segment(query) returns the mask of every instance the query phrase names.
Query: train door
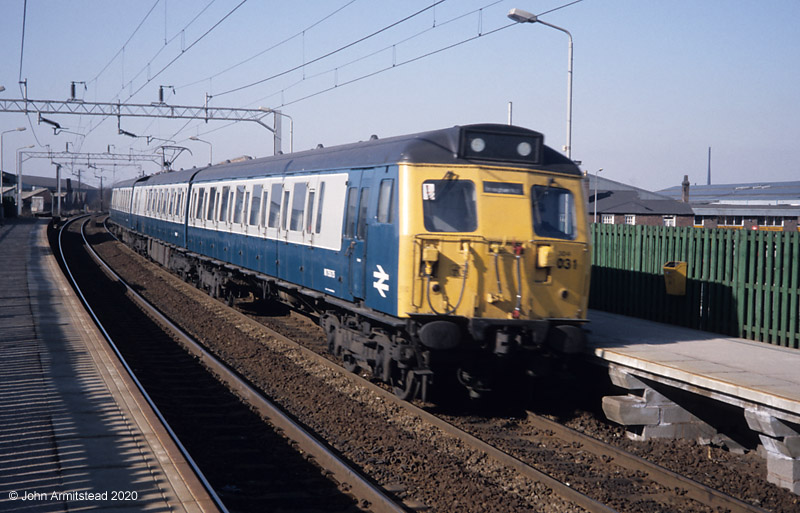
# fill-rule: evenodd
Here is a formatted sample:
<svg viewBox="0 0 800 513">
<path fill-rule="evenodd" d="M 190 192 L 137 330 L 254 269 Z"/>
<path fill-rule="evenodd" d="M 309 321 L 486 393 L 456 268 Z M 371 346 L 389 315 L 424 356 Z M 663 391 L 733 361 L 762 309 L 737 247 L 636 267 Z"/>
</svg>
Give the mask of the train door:
<svg viewBox="0 0 800 513">
<path fill-rule="evenodd" d="M 276 276 L 281 276 L 281 266 L 279 250 L 281 244 L 284 244 L 284 239 L 282 231 L 283 220 L 285 220 L 285 213 L 282 220 L 281 212 L 283 204 L 286 203 L 288 209 L 288 198 L 283 197 L 289 193 L 285 189 L 283 179 L 281 178 L 268 182 L 269 187 L 268 200 L 269 204 L 266 222 L 266 236 L 268 240 L 265 251 L 268 255 L 267 273 Z"/>
<path fill-rule="evenodd" d="M 345 222 L 343 240 L 343 246 L 347 260 L 348 284 L 350 294 L 354 297 L 363 299 L 365 295 L 366 249 L 367 239 L 367 214 L 369 205 L 372 174 L 370 170 L 355 170 L 350 173 L 345 208 Z"/>
<path fill-rule="evenodd" d="M 392 314 L 396 313 L 398 250 L 397 205 L 398 201 L 396 187 L 397 167 L 376 168 L 372 178 L 371 195 L 371 206 L 368 212 L 368 226 L 369 239 L 366 253 L 365 304 L 373 309 Z"/>
</svg>

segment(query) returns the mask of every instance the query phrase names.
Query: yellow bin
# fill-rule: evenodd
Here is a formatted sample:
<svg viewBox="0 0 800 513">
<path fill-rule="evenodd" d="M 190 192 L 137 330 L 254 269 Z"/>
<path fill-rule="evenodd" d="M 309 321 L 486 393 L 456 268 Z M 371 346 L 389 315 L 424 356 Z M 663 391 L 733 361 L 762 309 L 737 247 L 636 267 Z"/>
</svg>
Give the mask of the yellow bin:
<svg viewBox="0 0 800 513">
<path fill-rule="evenodd" d="M 685 295 L 686 289 L 687 266 L 687 262 L 677 261 L 664 263 L 663 269 L 667 294 L 681 296 Z"/>
</svg>

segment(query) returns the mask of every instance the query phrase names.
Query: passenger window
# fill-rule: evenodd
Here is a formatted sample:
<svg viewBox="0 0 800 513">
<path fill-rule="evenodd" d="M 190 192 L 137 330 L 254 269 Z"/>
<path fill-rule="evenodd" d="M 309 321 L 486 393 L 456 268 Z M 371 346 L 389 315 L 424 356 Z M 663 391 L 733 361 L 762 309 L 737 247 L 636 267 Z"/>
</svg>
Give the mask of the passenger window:
<svg viewBox="0 0 800 513">
<path fill-rule="evenodd" d="M 266 226 L 267 214 L 268 208 L 268 192 L 264 189 L 261 203 L 262 207 L 261 212 L 260 226 Z"/>
<path fill-rule="evenodd" d="M 206 219 L 210 221 L 215 219 L 215 215 L 216 200 L 217 194 L 216 187 L 211 187 L 209 193 L 207 211 Z"/>
<path fill-rule="evenodd" d="M 297 183 L 294 187 L 294 195 L 292 199 L 292 206 L 290 224 L 290 229 L 293 231 L 302 231 L 304 208 L 307 187 L 307 183 Z"/>
<path fill-rule="evenodd" d="M 271 199 L 268 224 L 269 228 L 277 228 L 278 226 L 280 210 L 280 201 L 282 190 L 282 184 L 273 184 L 271 188 Z"/>
<path fill-rule="evenodd" d="M 357 188 L 349 188 L 348 193 L 346 207 L 345 232 L 345 237 L 349 238 L 353 238 L 355 231 L 357 212 Z"/>
<path fill-rule="evenodd" d="M 196 207 L 196 213 L 195 215 L 196 219 L 202 219 L 203 212 L 203 208 L 205 193 L 205 189 L 199 189 L 197 197 L 198 197 Z"/>
<path fill-rule="evenodd" d="M 305 231 L 308 233 L 312 233 L 314 217 L 313 218 L 314 210 L 315 191 L 309 191 L 307 206 L 307 219 Z"/>
<path fill-rule="evenodd" d="M 241 185 L 236 186 L 233 219 L 233 223 L 241 224 L 243 216 L 242 214 L 245 204 L 244 200 L 245 190 L 245 186 Z"/>
<path fill-rule="evenodd" d="M 393 186 L 393 179 L 383 179 L 380 184 L 378 203 L 377 221 L 380 223 L 392 223 L 391 214 L 391 209 Z"/>
<path fill-rule="evenodd" d="M 220 221 L 226 222 L 228 218 L 228 211 L 229 201 L 230 187 L 224 186 L 222 189 L 221 205 L 220 212 Z"/>
<path fill-rule="evenodd" d="M 357 227 L 357 238 L 361 239 L 365 239 L 366 233 L 366 227 L 367 213 L 369 197 L 369 188 L 363 188 L 361 191 L 361 195 L 359 205 L 359 213 Z"/>
<path fill-rule="evenodd" d="M 477 227 L 476 197 L 474 182 L 467 180 L 450 179 L 448 180 L 429 180 L 424 182 L 422 191 L 423 199 L 423 213 L 425 229 L 431 232 L 473 232 Z"/>
<path fill-rule="evenodd" d="M 315 229 L 315 233 L 319 234 L 321 231 L 322 218 L 323 210 L 323 204 L 325 188 L 325 182 L 321 182 L 319 189 L 319 202 L 317 208 L 317 216 Z"/>
<path fill-rule="evenodd" d="M 260 218 L 261 200 L 263 186 L 259 184 L 253 187 L 252 201 L 250 209 L 249 224 L 254 226 L 258 224 L 259 216 Z"/>
<path fill-rule="evenodd" d="M 285 231 L 289 228 L 287 224 L 289 205 L 290 191 L 286 189 L 283 194 L 283 201 L 281 217 L 281 225 Z"/>
</svg>

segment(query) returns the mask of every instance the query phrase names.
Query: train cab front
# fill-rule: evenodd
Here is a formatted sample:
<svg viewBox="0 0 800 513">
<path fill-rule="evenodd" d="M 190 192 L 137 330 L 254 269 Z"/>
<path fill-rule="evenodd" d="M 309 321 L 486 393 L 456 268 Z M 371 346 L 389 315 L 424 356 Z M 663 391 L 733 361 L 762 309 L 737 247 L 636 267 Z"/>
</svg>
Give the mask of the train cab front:
<svg viewBox="0 0 800 513">
<path fill-rule="evenodd" d="M 518 164 L 511 160 L 497 165 L 427 166 L 409 170 L 407 207 L 421 213 L 420 219 L 409 219 L 406 251 L 401 247 L 401 259 L 413 275 L 409 277 L 410 286 L 404 297 L 408 314 L 420 325 L 418 340 L 431 353 L 429 361 L 455 367 L 456 377 L 475 397 L 491 390 L 502 377 L 512 375 L 539 375 L 558 358 L 583 352 L 585 340 L 581 326 L 586 320 L 591 259 L 580 171 L 567 166 L 553 170 Z M 513 136 L 511 141 L 503 142 L 510 151 L 531 152 L 537 141 Z M 496 142 L 497 138 L 476 143 L 467 137 L 463 143 L 474 149 Z"/>
</svg>

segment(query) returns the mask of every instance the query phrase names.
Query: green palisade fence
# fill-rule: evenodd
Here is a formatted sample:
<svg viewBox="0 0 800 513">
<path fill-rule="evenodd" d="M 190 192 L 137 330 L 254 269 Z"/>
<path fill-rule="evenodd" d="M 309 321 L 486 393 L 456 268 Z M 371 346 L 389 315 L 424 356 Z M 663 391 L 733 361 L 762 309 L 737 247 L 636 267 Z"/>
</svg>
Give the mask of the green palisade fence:
<svg viewBox="0 0 800 513">
<path fill-rule="evenodd" d="M 592 228 L 593 248 L 593 264 L 590 303 L 591 308 L 795 348 L 800 347 L 800 327 L 798 323 L 798 300 L 800 284 L 800 233 L 678 227 L 610 225 L 594 224 Z M 663 271 L 664 263 L 684 260 L 688 265 L 685 296 L 674 296 L 666 293 Z"/>
</svg>

